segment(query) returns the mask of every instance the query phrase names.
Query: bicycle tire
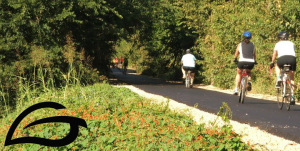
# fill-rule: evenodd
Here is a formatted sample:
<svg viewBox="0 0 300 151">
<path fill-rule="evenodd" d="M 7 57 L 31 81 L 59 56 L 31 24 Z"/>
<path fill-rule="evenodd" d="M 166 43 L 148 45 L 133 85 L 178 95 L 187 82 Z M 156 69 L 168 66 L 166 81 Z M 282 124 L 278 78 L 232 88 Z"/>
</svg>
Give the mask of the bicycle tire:
<svg viewBox="0 0 300 151">
<path fill-rule="evenodd" d="M 279 109 L 282 110 L 284 102 L 283 91 L 282 86 L 279 88 L 277 88 L 277 104 Z"/>
<path fill-rule="evenodd" d="M 284 100 L 287 111 L 291 110 L 290 109 L 291 94 L 291 85 L 288 83 L 286 86 L 286 95 Z"/>
<path fill-rule="evenodd" d="M 243 77 L 241 81 L 240 94 L 239 103 L 242 103 L 243 104 L 245 99 L 246 91 L 246 81 L 244 77 Z"/>
<path fill-rule="evenodd" d="M 185 82 L 186 88 L 190 88 L 190 75 L 189 72 L 186 76 L 186 78 Z"/>
</svg>

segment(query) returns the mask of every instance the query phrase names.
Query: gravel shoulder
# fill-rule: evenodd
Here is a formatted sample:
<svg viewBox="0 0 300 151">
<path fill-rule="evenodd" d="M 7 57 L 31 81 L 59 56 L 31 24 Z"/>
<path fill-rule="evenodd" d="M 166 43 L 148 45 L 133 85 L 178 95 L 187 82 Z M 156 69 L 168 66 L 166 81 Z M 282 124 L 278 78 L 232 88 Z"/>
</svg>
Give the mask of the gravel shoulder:
<svg viewBox="0 0 300 151">
<path fill-rule="evenodd" d="M 271 134 L 261 130 L 256 127 L 252 127 L 246 124 L 240 123 L 236 121 L 231 120 L 230 122 L 232 125 L 235 132 L 241 135 L 244 142 L 249 142 L 254 145 L 254 148 L 259 150 L 286 151 L 286 150 L 293 151 L 300 151 L 300 144 Z M 149 93 L 146 92 L 131 85 L 117 85 L 120 87 L 125 87 L 138 94 L 143 97 L 150 99 L 159 104 L 163 103 L 167 104 L 169 101 L 169 108 L 174 111 L 184 114 L 189 114 L 193 116 L 194 120 L 198 123 L 204 123 L 209 126 L 209 122 L 217 119 L 218 125 L 222 127 L 223 122 L 220 118 L 218 120 L 216 115 L 191 107 L 185 104 L 180 103 L 170 99 L 165 98 L 161 96 Z M 231 94 L 232 92 L 229 90 L 223 90 L 216 88 L 212 86 L 204 86 L 198 85 L 193 88 L 199 88 Z M 250 94 L 246 97 L 252 97 L 261 99 L 276 100 L 276 97 L 273 96 L 253 94 Z"/>
</svg>

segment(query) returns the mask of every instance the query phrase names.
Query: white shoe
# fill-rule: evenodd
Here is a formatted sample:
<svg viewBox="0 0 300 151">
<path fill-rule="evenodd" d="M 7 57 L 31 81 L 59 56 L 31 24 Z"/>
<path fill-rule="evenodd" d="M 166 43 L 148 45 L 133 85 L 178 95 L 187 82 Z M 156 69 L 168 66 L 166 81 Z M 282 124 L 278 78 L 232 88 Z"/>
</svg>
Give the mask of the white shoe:
<svg viewBox="0 0 300 151">
<path fill-rule="evenodd" d="M 236 87 L 234 90 L 234 94 L 233 92 L 234 95 L 238 95 L 238 89 Z"/>
<path fill-rule="evenodd" d="M 276 83 L 275 88 L 280 88 L 282 81 L 282 79 L 280 78 L 278 78 Z"/>
</svg>

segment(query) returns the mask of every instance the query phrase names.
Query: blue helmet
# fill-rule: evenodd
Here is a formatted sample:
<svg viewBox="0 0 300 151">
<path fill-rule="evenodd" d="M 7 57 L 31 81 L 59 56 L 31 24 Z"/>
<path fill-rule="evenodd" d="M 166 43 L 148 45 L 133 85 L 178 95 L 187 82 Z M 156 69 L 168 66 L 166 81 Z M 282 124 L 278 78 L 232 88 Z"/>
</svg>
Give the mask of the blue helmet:
<svg viewBox="0 0 300 151">
<path fill-rule="evenodd" d="M 250 38 L 252 37 L 251 33 L 248 31 L 247 31 L 243 33 L 243 37 Z"/>
</svg>

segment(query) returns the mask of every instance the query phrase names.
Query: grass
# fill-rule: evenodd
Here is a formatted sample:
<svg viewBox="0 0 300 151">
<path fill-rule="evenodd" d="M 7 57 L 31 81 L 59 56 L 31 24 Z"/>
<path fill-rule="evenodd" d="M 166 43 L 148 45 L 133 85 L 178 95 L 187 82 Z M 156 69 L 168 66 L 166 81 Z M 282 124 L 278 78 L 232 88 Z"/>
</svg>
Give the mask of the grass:
<svg viewBox="0 0 300 151">
<path fill-rule="evenodd" d="M 252 150 L 252 144 L 241 142 L 241 136 L 233 131 L 229 123 L 220 128 L 216 126 L 210 127 L 203 124 L 197 125 L 190 116 L 181 114 L 171 111 L 165 106 L 161 104 L 153 104 L 152 100 L 145 99 L 125 88 L 117 88 L 107 84 L 95 84 L 95 85 L 83 87 L 79 86 L 71 87 L 67 91 L 61 91 L 55 90 L 42 94 L 18 107 L 17 112 L 13 112 L 3 118 L 0 124 L 0 150 L 71 150 Z M 27 125 L 38 119 L 53 116 L 72 116 L 82 118 L 87 122 L 88 128 L 80 127 L 78 136 L 76 140 L 68 145 L 60 147 L 50 147 L 34 144 L 20 144 L 4 147 L 5 138 L 11 124 L 20 113 L 30 106 L 36 103 L 50 101 L 60 103 L 67 108 L 62 110 L 48 109 L 41 109 L 34 112 L 25 117 L 14 133 L 13 138 L 22 137 L 26 135 L 51 139 L 58 139 L 62 138 L 69 133 L 69 124 L 57 123 L 52 123 L 42 124 L 23 129 Z M 226 122 L 226 114 L 219 114 Z M 219 113 L 223 113 L 221 109 Z"/>
</svg>

